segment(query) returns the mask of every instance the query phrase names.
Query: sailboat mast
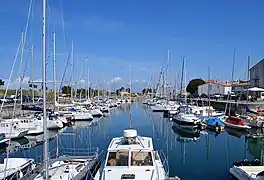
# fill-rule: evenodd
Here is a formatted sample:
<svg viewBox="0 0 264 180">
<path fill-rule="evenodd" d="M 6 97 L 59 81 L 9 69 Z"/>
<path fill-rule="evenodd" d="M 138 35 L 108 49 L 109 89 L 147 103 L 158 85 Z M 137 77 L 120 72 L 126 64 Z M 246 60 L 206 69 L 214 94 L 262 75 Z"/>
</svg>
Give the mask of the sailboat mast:
<svg viewBox="0 0 264 180">
<path fill-rule="evenodd" d="M 182 66 L 181 79 L 180 92 L 180 98 L 182 94 L 182 92 L 183 81 L 184 71 L 184 64 L 185 58 L 183 58 Z"/>
<path fill-rule="evenodd" d="M 166 88 L 166 95 L 168 99 L 169 96 L 169 88 L 168 73 L 169 65 L 170 55 L 170 51 L 168 48 L 167 57 L 166 74 L 166 84 L 165 82 Z"/>
<path fill-rule="evenodd" d="M 32 62 L 31 69 L 31 80 L 32 78 L 31 82 L 32 88 L 31 86 L 32 92 L 32 100 L 34 104 L 34 91 L 35 93 L 34 88 L 35 90 L 34 85 L 34 45 L 32 45 L 31 50 L 31 58 Z"/>
<path fill-rule="evenodd" d="M 71 84 L 70 82 L 71 86 L 71 100 L 73 100 L 73 82 L 72 84 L 73 80 L 73 68 L 74 70 L 73 65 L 74 61 L 73 52 L 73 40 L 72 42 L 72 47 L 71 51 L 72 57 L 72 67 L 71 72 L 72 70 L 71 75 Z"/>
<path fill-rule="evenodd" d="M 234 47 L 233 61 L 232 69 L 231 80 L 231 92 L 229 94 L 230 97 L 229 97 L 231 101 L 231 95 L 232 89 L 234 78 L 234 74 L 235 62 L 236 54 L 236 50 Z M 230 116 L 231 112 L 231 103 L 229 103 L 229 111 L 228 115 Z"/>
<path fill-rule="evenodd" d="M 54 111 L 55 109 L 55 103 L 57 98 L 56 97 L 56 35 L 54 30 L 53 35 L 53 73 L 54 89 Z"/>
<path fill-rule="evenodd" d="M 19 86 L 20 90 L 20 103 L 22 107 L 23 99 L 22 87 L 23 75 L 22 68 L 23 62 L 24 46 L 24 40 L 25 36 L 23 31 L 22 33 L 21 38 L 21 49 L 20 64 L 20 82 L 19 80 L 20 84 L 20 88 Z"/>
<path fill-rule="evenodd" d="M 132 77 L 131 72 L 131 65 L 129 65 L 129 72 L 130 86 L 130 101 L 132 98 L 132 82 L 131 75 Z"/>
<path fill-rule="evenodd" d="M 208 99 L 209 97 L 208 104 L 209 108 L 208 111 L 208 115 L 209 117 L 211 113 L 210 110 L 210 85 L 211 87 L 210 80 L 210 66 L 208 66 Z"/>
<path fill-rule="evenodd" d="M 90 100 L 90 88 L 89 75 L 89 68 L 87 68 L 87 80 L 88 78 L 87 84 L 88 88 L 87 95 L 87 99 Z"/>
<path fill-rule="evenodd" d="M 44 138 L 44 157 L 43 159 L 44 163 L 45 175 L 45 179 L 49 179 L 48 164 L 48 149 L 47 124 L 46 104 L 46 0 L 43 0 L 43 12 L 42 37 L 42 70 L 43 92 L 43 120 Z"/>
<path fill-rule="evenodd" d="M 250 79 L 249 74 L 250 76 L 249 72 L 250 74 L 250 61 L 251 57 L 249 56 L 248 55 L 248 59 L 247 70 L 247 83 L 248 81 L 247 90 L 247 105 L 248 103 L 249 89 L 248 91 L 250 84 L 249 77 Z"/>
</svg>

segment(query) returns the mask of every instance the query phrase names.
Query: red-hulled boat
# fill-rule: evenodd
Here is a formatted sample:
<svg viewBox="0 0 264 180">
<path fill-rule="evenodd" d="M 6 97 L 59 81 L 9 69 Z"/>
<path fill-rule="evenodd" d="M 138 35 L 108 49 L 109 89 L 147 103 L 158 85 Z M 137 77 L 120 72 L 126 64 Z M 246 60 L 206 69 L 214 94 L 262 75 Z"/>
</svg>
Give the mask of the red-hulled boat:
<svg viewBox="0 0 264 180">
<path fill-rule="evenodd" d="M 245 122 L 240 118 L 232 116 L 227 116 L 229 117 L 225 120 L 222 120 L 225 125 L 225 126 L 236 129 L 250 129 L 251 127 L 245 124 Z"/>
</svg>

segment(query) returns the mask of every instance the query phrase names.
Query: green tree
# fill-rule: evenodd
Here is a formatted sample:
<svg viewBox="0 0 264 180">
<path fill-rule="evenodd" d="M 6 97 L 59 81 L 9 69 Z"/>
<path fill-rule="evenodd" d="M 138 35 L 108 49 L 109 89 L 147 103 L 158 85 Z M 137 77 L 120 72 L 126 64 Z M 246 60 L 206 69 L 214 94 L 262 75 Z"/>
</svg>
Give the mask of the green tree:
<svg viewBox="0 0 264 180">
<path fill-rule="evenodd" d="M 127 88 L 125 91 L 128 93 L 130 93 L 130 88 Z"/>
<path fill-rule="evenodd" d="M 116 92 L 117 97 L 120 93 L 120 89 L 117 89 Z"/>
<path fill-rule="evenodd" d="M 146 92 L 146 89 L 144 88 L 142 91 L 143 96 Z"/>
<path fill-rule="evenodd" d="M 62 93 L 65 94 L 70 94 L 71 92 L 71 87 L 69 86 L 63 86 L 62 89 Z"/>
<path fill-rule="evenodd" d="M 4 84 L 4 82 L 1 78 L 0 80 L 0 86 L 3 86 Z"/>
<path fill-rule="evenodd" d="M 198 93 L 198 86 L 201 85 L 205 84 L 205 81 L 202 79 L 195 78 L 197 79 L 192 79 L 187 86 L 186 91 L 192 94 L 197 93 Z"/>
</svg>

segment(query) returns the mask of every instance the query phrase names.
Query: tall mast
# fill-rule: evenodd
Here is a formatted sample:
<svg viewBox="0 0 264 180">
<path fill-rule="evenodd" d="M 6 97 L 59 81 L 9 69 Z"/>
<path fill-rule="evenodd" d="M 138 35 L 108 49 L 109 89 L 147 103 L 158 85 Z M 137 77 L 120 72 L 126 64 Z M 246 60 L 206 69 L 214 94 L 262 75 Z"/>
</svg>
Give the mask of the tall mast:
<svg viewBox="0 0 264 180">
<path fill-rule="evenodd" d="M 57 97 L 56 96 L 56 35 L 54 30 L 53 35 L 53 73 L 54 89 L 54 103 L 55 103 L 56 101 Z M 55 106 L 56 105 L 54 104 L 54 109 L 55 111 Z"/>
<path fill-rule="evenodd" d="M 185 58 L 183 58 L 182 66 L 181 79 L 180 92 L 180 98 L 182 94 L 182 92 L 183 78 L 184 74 L 184 64 Z"/>
<path fill-rule="evenodd" d="M 31 79 L 32 83 L 31 81 L 32 88 L 31 86 L 32 92 L 32 100 L 34 104 L 34 46 L 32 43 L 31 52 L 31 58 L 32 62 L 31 69 L 31 77 L 32 81 Z"/>
<path fill-rule="evenodd" d="M 250 73 L 249 75 L 250 71 L 250 61 L 251 57 L 249 56 L 248 56 L 248 60 L 247 69 L 247 83 L 248 81 L 247 90 L 247 104 L 248 102 L 249 91 L 248 88 L 249 90 L 250 80 L 249 82 L 250 78 L 249 80 L 250 76 Z"/>
<path fill-rule="evenodd" d="M 130 86 L 130 101 L 132 98 L 132 82 L 131 75 L 132 77 L 131 72 L 131 65 L 129 65 L 129 72 Z"/>
<path fill-rule="evenodd" d="M 46 105 L 46 0 L 43 0 L 43 15 L 42 34 L 42 70 L 43 92 L 43 120 L 44 138 L 44 160 L 43 158 L 44 163 L 45 175 L 45 179 L 49 179 L 48 164 L 48 149 L 47 124 Z"/>
<path fill-rule="evenodd" d="M 235 62 L 236 54 L 236 50 L 234 47 L 233 61 L 232 69 L 231 80 L 231 92 L 229 94 L 230 97 L 229 97 L 231 100 L 231 95 L 232 89 L 234 78 L 234 74 Z M 231 103 L 229 103 L 229 111 L 228 115 L 230 116 L 231 110 Z"/>
<path fill-rule="evenodd" d="M 23 98 L 22 95 L 23 97 L 22 91 L 23 75 L 22 69 L 23 61 L 24 47 L 24 43 L 25 39 L 24 41 L 25 36 L 23 32 L 22 31 L 21 40 L 21 49 L 20 64 L 20 71 L 19 69 L 20 73 L 20 102 L 21 106 L 23 102 Z"/>
<path fill-rule="evenodd" d="M 73 73 L 74 65 L 73 67 L 74 60 L 73 47 L 73 40 L 72 42 L 72 49 L 71 50 L 72 54 L 71 52 L 72 56 L 72 67 L 71 72 L 72 70 L 71 75 L 71 84 L 70 82 L 71 86 L 71 100 L 73 100 L 73 82 L 72 84 L 73 80 Z"/>
<path fill-rule="evenodd" d="M 89 101 L 90 99 L 90 88 L 89 75 L 89 68 L 87 68 L 87 76 L 88 80 L 87 83 L 88 89 L 87 96 L 89 97 L 87 97 Z"/>
<path fill-rule="evenodd" d="M 168 95 L 169 91 L 169 87 L 168 74 L 169 65 L 170 55 L 170 50 L 168 49 L 167 59 L 166 72 L 166 84 L 165 82 L 166 86 L 166 91 L 167 99 L 169 97 L 169 93 Z"/>
<path fill-rule="evenodd" d="M 209 117 L 211 113 L 210 110 L 210 66 L 208 66 L 208 81 L 209 79 L 208 84 L 208 99 L 209 97 L 208 104 L 209 108 L 208 111 L 208 115 Z"/>
</svg>

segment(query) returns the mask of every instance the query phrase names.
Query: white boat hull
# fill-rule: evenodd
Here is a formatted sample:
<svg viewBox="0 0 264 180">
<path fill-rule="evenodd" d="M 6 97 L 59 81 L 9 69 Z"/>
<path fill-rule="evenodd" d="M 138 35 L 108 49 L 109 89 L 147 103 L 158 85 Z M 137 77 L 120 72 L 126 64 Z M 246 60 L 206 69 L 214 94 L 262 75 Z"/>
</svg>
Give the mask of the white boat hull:
<svg viewBox="0 0 264 180">
<path fill-rule="evenodd" d="M 86 120 L 90 121 L 93 120 L 93 116 L 89 113 L 87 112 L 83 113 L 85 112 L 81 113 L 83 112 L 77 112 L 79 113 L 74 113 L 73 116 L 73 120 Z"/>
<path fill-rule="evenodd" d="M 21 158 L 8 158 L 8 161 L 5 157 L 3 164 L 0 164 L 0 180 L 3 180 L 4 178 L 5 168 L 6 162 L 7 160 L 6 178 L 7 179 L 11 178 L 12 177 L 17 177 L 18 175 L 18 179 L 24 176 L 27 171 L 34 168 L 34 161 L 33 159 Z"/>
<path fill-rule="evenodd" d="M 98 109 L 92 109 L 90 113 L 91 113 L 92 117 L 99 117 L 103 116 L 103 113 Z"/>
<path fill-rule="evenodd" d="M 50 129 L 58 129 L 63 128 L 63 123 L 59 120 L 48 120 L 47 124 L 47 128 Z"/>
<path fill-rule="evenodd" d="M 264 166 L 235 166 L 231 168 L 230 168 L 229 172 L 235 177 L 240 180 L 263 180 L 264 178 L 264 176 L 263 175 L 257 176 L 257 174 L 262 172 L 263 170 L 264 172 Z"/>
</svg>

